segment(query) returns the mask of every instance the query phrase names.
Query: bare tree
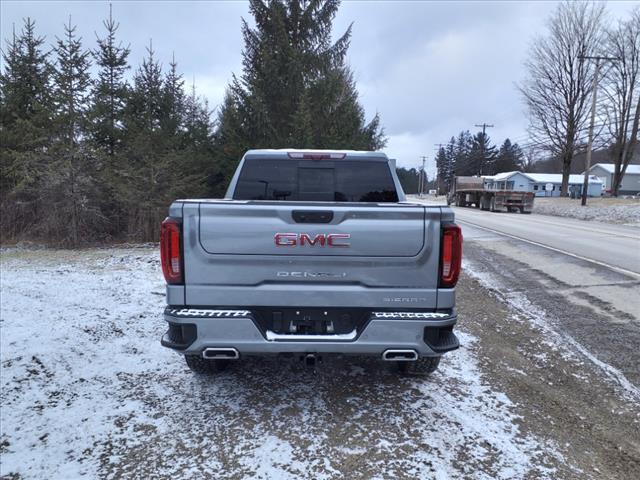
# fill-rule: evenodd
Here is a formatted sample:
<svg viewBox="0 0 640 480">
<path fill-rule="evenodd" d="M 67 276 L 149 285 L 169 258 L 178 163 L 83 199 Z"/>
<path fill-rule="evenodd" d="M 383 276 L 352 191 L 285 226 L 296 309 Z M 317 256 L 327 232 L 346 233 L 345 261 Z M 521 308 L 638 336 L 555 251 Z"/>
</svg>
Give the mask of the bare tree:
<svg viewBox="0 0 640 480">
<path fill-rule="evenodd" d="M 607 32 L 607 54 L 617 59 L 612 64 L 605 78 L 605 96 L 607 100 L 605 107 L 608 128 L 612 144 L 611 148 L 614 165 L 614 176 L 611 190 L 613 195 L 617 197 L 621 182 L 627 167 L 633 157 L 638 140 L 638 130 L 640 119 L 640 7 L 636 7 L 632 12 L 630 19 L 620 20 L 616 26 Z"/>
<path fill-rule="evenodd" d="M 521 164 L 521 168 L 523 172 L 528 173 L 534 173 L 534 165 L 539 158 L 538 149 L 534 146 L 530 146 L 523 149 L 523 158 Z"/>
<path fill-rule="evenodd" d="M 530 132 L 535 142 L 543 146 L 553 155 L 561 159 L 563 177 L 561 195 L 568 196 L 568 182 L 572 161 L 584 135 L 593 83 L 594 64 L 581 58 L 597 53 L 603 36 L 603 27 L 604 5 L 599 3 L 573 2 L 561 3 L 548 22 L 548 35 L 536 37 L 532 45 L 530 57 L 525 63 L 528 77 L 519 87 L 529 111 L 530 119 Z"/>
</svg>

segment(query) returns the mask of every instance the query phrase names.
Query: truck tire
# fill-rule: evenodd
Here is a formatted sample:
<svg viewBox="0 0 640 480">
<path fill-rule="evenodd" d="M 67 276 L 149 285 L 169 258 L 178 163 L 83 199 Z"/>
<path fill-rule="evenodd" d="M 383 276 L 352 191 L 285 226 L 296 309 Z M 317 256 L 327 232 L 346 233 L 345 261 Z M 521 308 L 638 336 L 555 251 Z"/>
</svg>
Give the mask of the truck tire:
<svg viewBox="0 0 640 480">
<path fill-rule="evenodd" d="M 492 197 L 490 201 L 490 206 L 489 210 L 492 212 L 496 212 L 495 203 L 495 197 Z"/>
<path fill-rule="evenodd" d="M 200 355 L 185 355 L 185 361 L 190 370 L 197 374 L 211 374 L 223 371 L 227 367 L 229 362 L 226 360 L 214 360 L 202 358 Z"/>
<path fill-rule="evenodd" d="M 441 357 L 421 357 L 414 361 L 407 361 L 397 362 L 397 366 L 399 373 L 409 375 L 429 375 L 438 369 Z"/>
</svg>

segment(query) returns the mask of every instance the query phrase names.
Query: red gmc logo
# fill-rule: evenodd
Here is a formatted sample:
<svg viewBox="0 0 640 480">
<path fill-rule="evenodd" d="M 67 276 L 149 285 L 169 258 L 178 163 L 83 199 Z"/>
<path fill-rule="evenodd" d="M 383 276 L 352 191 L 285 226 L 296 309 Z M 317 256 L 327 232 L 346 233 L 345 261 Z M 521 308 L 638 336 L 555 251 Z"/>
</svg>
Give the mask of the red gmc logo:
<svg viewBox="0 0 640 480">
<path fill-rule="evenodd" d="M 277 246 L 304 246 L 306 245 L 313 246 L 317 245 L 331 247 L 349 247 L 350 243 L 346 240 L 350 239 L 350 234 L 318 234 L 312 237 L 308 234 L 286 233 L 276 233 L 274 237 L 274 241 Z"/>
</svg>

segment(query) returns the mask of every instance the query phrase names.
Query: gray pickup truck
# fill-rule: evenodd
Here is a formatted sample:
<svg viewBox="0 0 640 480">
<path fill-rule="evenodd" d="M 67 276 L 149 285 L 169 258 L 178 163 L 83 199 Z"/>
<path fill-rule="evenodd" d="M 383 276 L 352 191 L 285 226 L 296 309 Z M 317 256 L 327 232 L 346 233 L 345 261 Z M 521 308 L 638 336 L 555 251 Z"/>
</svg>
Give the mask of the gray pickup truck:
<svg viewBox="0 0 640 480">
<path fill-rule="evenodd" d="M 381 152 L 282 150 L 250 150 L 243 156 L 224 199 L 187 199 L 174 201 L 161 228 L 161 261 L 167 285 L 164 318 L 169 325 L 161 344 L 184 355 L 188 366 L 196 373 L 210 373 L 249 355 L 298 355 L 311 365 L 322 355 L 338 354 L 375 356 L 399 366 L 398 371 L 432 373 L 438 366 L 441 355 L 460 346 L 453 329 L 456 322 L 455 287 L 461 267 L 462 236 L 451 208 L 407 202 L 391 161 Z"/>
</svg>

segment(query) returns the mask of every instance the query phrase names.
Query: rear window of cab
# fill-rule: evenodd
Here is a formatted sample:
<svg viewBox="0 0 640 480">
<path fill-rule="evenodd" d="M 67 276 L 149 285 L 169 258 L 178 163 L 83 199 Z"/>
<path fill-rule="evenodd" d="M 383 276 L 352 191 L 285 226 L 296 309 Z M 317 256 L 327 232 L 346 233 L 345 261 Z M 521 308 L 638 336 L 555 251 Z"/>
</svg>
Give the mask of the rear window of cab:
<svg viewBox="0 0 640 480">
<path fill-rule="evenodd" d="M 305 201 L 360 202 L 398 202 L 398 197 L 388 163 L 374 160 L 320 160 L 316 161 L 306 160 L 246 158 L 233 197 L 238 200 Z"/>
</svg>

